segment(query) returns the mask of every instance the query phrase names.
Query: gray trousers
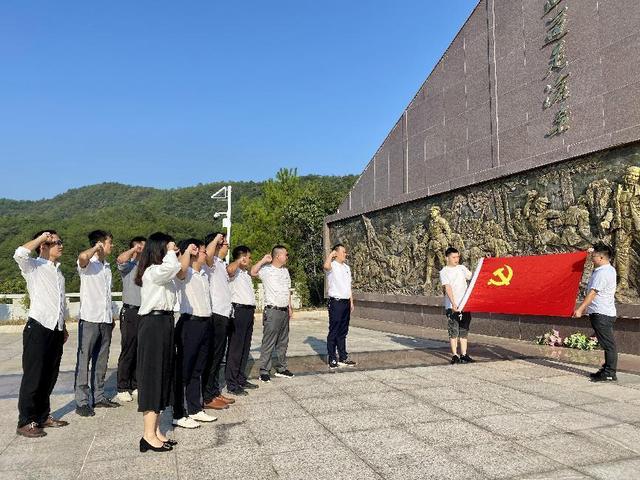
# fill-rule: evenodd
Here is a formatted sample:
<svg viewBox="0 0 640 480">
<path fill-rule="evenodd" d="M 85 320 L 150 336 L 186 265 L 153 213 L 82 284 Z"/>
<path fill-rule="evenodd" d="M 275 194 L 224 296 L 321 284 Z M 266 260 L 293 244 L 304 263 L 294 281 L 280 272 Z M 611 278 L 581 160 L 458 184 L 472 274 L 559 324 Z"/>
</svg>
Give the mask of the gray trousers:
<svg viewBox="0 0 640 480">
<path fill-rule="evenodd" d="M 265 309 L 263 315 L 263 334 L 260 358 L 260 374 L 269 374 L 272 364 L 272 355 L 275 349 L 277 363 L 275 366 L 276 371 L 280 372 L 287 369 L 287 361 L 286 356 L 289 338 L 289 316 L 288 311 L 277 310 L 273 309 Z"/>
<path fill-rule="evenodd" d="M 75 398 L 77 406 L 91 406 L 105 399 L 104 390 L 105 378 L 114 323 L 93 323 L 80 320 L 78 330 L 78 342 L 77 363 L 75 375 Z M 89 365 L 90 361 L 92 365 L 90 379 L 89 376 Z"/>
</svg>

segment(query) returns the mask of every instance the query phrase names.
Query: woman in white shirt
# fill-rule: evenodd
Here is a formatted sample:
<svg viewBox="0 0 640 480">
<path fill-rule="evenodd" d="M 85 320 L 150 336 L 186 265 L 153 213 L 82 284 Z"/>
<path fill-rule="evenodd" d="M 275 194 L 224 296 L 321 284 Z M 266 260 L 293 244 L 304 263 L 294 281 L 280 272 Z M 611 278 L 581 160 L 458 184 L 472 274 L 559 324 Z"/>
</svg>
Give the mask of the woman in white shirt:
<svg viewBox="0 0 640 480">
<path fill-rule="evenodd" d="M 176 290 L 175 278 L 182 268 L 177 256 L 177 248 L 172 237 L 158 231 L 149 237 L 141 254 L 135 283 L 141 287 L 141 305 L 139 311 L 138 352 L 137 358 L 138 402 L 138 411 L 143 412 L 144 433 L 140 441 L 140 451 L 145 452 L 149 450 L 159 452 L 172 450 L 176 442 L 169 439 L 159 431 L 159 416 L 161 411 L 171 404 L 171 396 L 173 372 L 174 334 L 174 321 L 173 308 L 176 302 Z"/>
</svg>

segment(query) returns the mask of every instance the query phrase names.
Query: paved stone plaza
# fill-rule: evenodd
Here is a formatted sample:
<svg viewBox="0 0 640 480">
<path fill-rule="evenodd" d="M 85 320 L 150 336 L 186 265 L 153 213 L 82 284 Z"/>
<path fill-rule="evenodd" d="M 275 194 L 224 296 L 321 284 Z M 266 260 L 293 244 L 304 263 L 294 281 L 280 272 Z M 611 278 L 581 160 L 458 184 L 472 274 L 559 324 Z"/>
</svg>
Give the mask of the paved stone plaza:
<svg viewBox="0 0 640 480">
<path fill-rule="evenodd" d="M 356 369 L 328 373 L 317 353 L 323 353 L 326 321 L 324 312 L 298 313 L 291 330 L 291 369 L 299 375 L 292 379 L 274 379 L 220 414 L 218 422 L 193 431 L 179 430 L 168 433 L 181 443 L 167 454 L 138 453 L 137 444 L 141 434 L 141 418 L 132 402 L 117 409 L 97 411 L 96 417 L 86 419 L 75 416 L 72 391 L 75 360 L 75 330 L 65 351 L 61 374 L 53 399 L 53 409 L 72 424 L 36 441 L 15 436 L 17 394 L 20 378 L 21 334 L 4 331 L 0 335 L 0 479 L 138 478 L 185 479 L 424 479 L 529 478 L 533 479 L 640 478 L 640 376 L 622 372 L 618 384 L 592 384 L 586 378 L 592 367 L 566 361 L 596 364 L 601 353 L 574 355 L 503 339 L 476 336 L 472 354 L 480 361 L 476 364 L 449 366 L 444 332 L 414 328 L 410 335 L 397 332 L 400 327 L 357 321 L 349 336 L 353 357 L 361 363 Z M 109 366 L 117 362 L 119 336 L 115 334 Z M 621 356 L 621 365 L 636 366 L 637 357 Z M 261 330 L 255 332 L 252 357 L 257 350 Z M 113 393 L 115 372 L 110 369 L 108 385 Z"/>
</svg>

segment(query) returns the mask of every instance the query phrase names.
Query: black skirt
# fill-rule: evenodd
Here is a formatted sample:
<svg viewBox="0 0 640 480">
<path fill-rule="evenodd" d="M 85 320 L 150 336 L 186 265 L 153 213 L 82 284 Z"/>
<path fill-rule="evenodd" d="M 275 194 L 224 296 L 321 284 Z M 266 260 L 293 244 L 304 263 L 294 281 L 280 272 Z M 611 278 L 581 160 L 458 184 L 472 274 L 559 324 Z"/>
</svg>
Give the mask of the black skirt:
<svg viewBox="0 0 640 480">
<path fill-rule="evenodd" d="M 152 411 L 158 413 L 172 404 L 172 387 L 174 368 L 174 318 L 172 314 L 140 316 L 138 335 L 137 362 L 138 408 L 139 412 Z"/>
</svg>

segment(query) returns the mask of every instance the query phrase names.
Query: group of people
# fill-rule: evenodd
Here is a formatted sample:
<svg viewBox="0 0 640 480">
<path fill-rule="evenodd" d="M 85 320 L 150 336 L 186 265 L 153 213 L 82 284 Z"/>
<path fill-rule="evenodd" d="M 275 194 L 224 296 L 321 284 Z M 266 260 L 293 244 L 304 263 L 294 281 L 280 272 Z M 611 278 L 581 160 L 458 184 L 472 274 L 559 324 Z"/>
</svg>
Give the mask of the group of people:
<svg viewBox="0 0 640 480">
<path fill-rule="evenodd" d="M 112 272 L 107 259 L 113 248 L 113 237 L 108 231 L 96 230 L 88 234 L 89 248 L 78 255 L 77 268 L 80 278 L 80 306 L 75 387 L 76 414 L 83 417 L 93 417 L 96 408 L 114 408 L 137 397 L 139 411 L 143 413 L 144 433 L 140 441 L 140 451 L 169 451 L 176 443 L 159 430 L 159 413 L 172 406 L 174 426 L 197 429 L 202 423 L 217 420 L 205 410 L 224 410 L 258 386 L 248 380 L 248 364 L 256 304 L 252 277 L 260 278 L 264 288 L 263 335 L 260 353 L 260 382 L 270 382 L 272 369 L 276 377 L 289 378 L 295 376 L 287 367 L 289 322 L 293 312 L 287 248 L 277 245 L 257 263 L 252 264 L 250 247 L 240 246 L 233 249 L 231 263 L 224 262 L 229 246 L 223 234 L 213 232 L 204 239 L 189 238 L 176 243 L 169 235 L 160 232 L 131 239 L 128 249 L 117 256 L 117 269 L 122 277 L 123 305 L 120 312 L 121 348 L 117 370 L 117 395 L 111 400 L 105 394 L 105 380 L 114 324 L 111 298 Z M 67 339 L 65 285 L 59 261 L 64 249 L 63 241 L 55 230 L 39 231 L 32 240 L 17 248 L 14 257 L 26 281 L 30 299 L 29 317 L 23 333 L 23 374 L 18 401 L 19 417 L 17 433 L 27 437 L 44 437 L 46 428 L 66 426 L 68 422 L 51 417 L 49 398 L 57 380 L 63 346 Z"/>
<path fill-rule="evenodd" d="M 617 316 L 615 297 L 617 285 L 617 273 L 612 264 L 614 252 L 610 246 L 603 243 L 598 243 L 589 250 L 591 261 L 594 267 L 587 284 L 585 297 L 573 313 L 573 317 L 580 318 L 586 313 L 600 345 L 604 349 L 605 362 L 598 371 L 590 374 L 591 381 L 598 382 L 617 381 L 617 360 L 618 356 L 614 333 L 614 327 Z M 467 340 L 471 321 L 471 314 L 462 310 L 459 306 L 473 274 L 468 268 L 460 263 L 460 253 L 455 247 L 449 247 L 445 252 L 446 263 L 439 273 L 444 296 L 444 305 L 452 355 L 450 364 L 462 364 L 474 362 L 467 352 L 468 344 Z"/>
<path fill-rule="evenodd" d="M 256 304 L 252 277 L 261 279 L 264 289 L 263 332 L 259 363 L 259 381 L 270 382 L 273 366 L 275 377 L 290 378 L 295 375 L 287 368 L 289 325 L 293 312 L 287 248 L 279 245 L 253 265 L 249 246 L 234 247 L 230 264 L 224 262 L 230 245 L 221 233 L 208 234 L 204 240 L 189 238 L 176 243 L 171 236 L 160 232 L 131 239 L 128 249 L 117 256 L 117 268 L 122 278 L 123 305 L 120 313 L 121 347 L 117 371 L 117 402 L 105 396 L 105 379 L 114 323 L 111 296 L 112 273 L 107 258 L 112 252 L 112 234 L 97 229 L 88 234 L 89 248 L 78 255 L 77 268 L 80 278 L 80 307 L 75 385 L 76 413 L 83 417 L 94 416 L 94 408 L 114 408 L 137 397 L 138 409 L 143 415 L 144 432 L 139 445 L 140 451 L 169 452 L 178 443 L 166 437 L 159 427 L 159 414 L 172 406 L 174 426 L 190 429 L 217 419 L 205 410 L 224 410 L 258 386 L 248 380 L 248 364 Z M 65 282 L 58 263 L 64 249 L 63 241 L 55 230 L 39 231 L 32 240 L 17 248 L 14 257 L 27 283 L 30 300 L 29 317 L 23 333 L 23 375 L 20 388 L 18 434 L 34 438 L 46 435 L 45 428 L 65 427 L 69 423 L 50 416 L 50 396 L 57 379 L 64 342 L 68 339 Z M 617 354 L 613 329 L 616 318 L 615 304 L 616 272 L 611 263 L 613 252 L 609 246 L 600 243 L 590 250 L 594 269 L 588 284 L 586 297 L 573 314 L 577 318 L 587 313 L 605 353 L 605 365 L 591 376 L 593 381 L 616 381 Z M 329 370 L 356 365 L 347 352 L 346 339 L 354 304 L 351 288 L 352 277 L 344 244 L 336 244 L 322 264 L 327 276 L 329 323 L 327 342 L 327 360 Z M 460 253 L 452 246 L 445 251 L 446 264 L 440 272 L 452 355 L 451 364 L 474 362 L 466 350 L 471 316 L 458 307 L 473 273 L 460 263 Z M 226 356 L 223 382 L 221 370 Z"/>
</svg>

